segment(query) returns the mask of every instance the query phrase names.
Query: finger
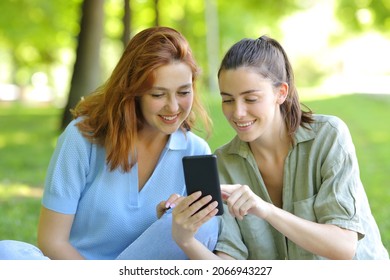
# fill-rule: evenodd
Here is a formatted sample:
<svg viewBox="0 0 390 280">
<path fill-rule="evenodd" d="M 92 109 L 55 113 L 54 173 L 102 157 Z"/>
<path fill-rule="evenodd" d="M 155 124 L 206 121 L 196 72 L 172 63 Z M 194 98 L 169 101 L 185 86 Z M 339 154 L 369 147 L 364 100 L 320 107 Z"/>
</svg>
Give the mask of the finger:
<svg viewBox="0 0 390 280">
<path fill-rule="evenodd" d="M 235 215 L 241 219 L 246 215 L 247 215 L 247 208 L 249 207 L 250 203 L 250 201 L 245 193 L 235 202 L 234 209 Z"/>
<path fill-rule="evenodd" d="M 198 200 L 201 195 L 201 193 L 202 192 L 198 191 L 190 195 L 184 198 L 184 197 L 175 201 L 176 205 L 175 210 L 174 208 L 175 213 L 179 213 L 184 211 L 189 208 L 189 206 L 195 202 L 197 200 Z"/>
<path fill-rule="evenodd" d="M 239 200 L 242 195 L 242 193 L 239 189 L 237 190 L 229 195 L 229 196 L 226 200 L 227 205 L 230 207 L 234 206 L 238 200 Z"/>
<path fill-rule="evenodd" d="M 164 214 L 166 210 L 164 207 L 164 202 L 160 202 L 162 203 L 159 203 L 156 207 L 157 218 L 159 219 Z"/>
<path fill-rule="evenodd" d="M 179 194 L 172 194 L 165 203 L 164 207 L 167 209 L 172 208 L 174 208 L 177 203 L 174 203 L 178 200 L 177 199 L 181 197 Z"/>
<path fill-rule="evenodd" d="M 166 201 L 165 203 L 165 201 L 161 201 L 159 204 L 158 203 L 156 207 L 157 211 L 159 211 L 164 210 L 165 206 Z"/>
<path fill-rule="evenodd" d="M 212 201 L 214 202 L 208 203 L 208 205 L 201 210 L 200 210 L 196 213 L 193 216 L 195 221 L 196 220 L 202 221 L 206 218 L 212 213 L 216 211 L 213 210 L 217 210 L 216 213 L 218 212 L 217 205 L 218 207 L 218 202 L 216 201 Z"/>
<path fill-rule="evenodd" d="M 192 203 L 188 209 L 189 213 L 191 216 L 195 214 L 197 212 L 202 208 L 208 204 L 209 204 L 212 199 L 212 197 L 211 195 L 207 195 L 207 196 L 201 198 Z"/>
<path fill-rule="evenodd" d="M 228 199 L 227 198 L 227 203 L 232 205 L 235 204 L 238 199 L 242 196 L 246 194 L 246 195 L 250 195 L 252 192 L 248 186 L 246 185 L 234 185 L 234 191 L 230 193 L 230 195 Z M 233 190 L 233 187 L 232 188 Z"/>
<path fill-rule="evenodd" d="M 238 189 L 228 198 L 227 203 L 229 210 L 230 213 L 234 216 L 241 219 L 246 215 L 247 215 L 249 210 L 253 207 L 254 203 L 254 195 L 253 193 L 248 186 L 244 185 Z"/>
<path fill-rule="evenodd" d="M 222 191 L 221 192 L 221 197 L 223 201 L 227 201 L 230 196 L 230 193 L 229 193 Z"/>
<path fill-rule="evenodd" d="M 217 210 L 218 202 L 216 201 L 212 201 L 214 202 L 209 203 L 206 207 L 196 213 L 188 219 L 192 225 L 192 230 L 196 230 L 205 223 L 213 217 L 218 213 L 218 208 Z"/>
<path fill-rule="evenodd" d="M 179 196 L 171 202 L 170 208 L 172 208 L 172 209 L 176 207 L 176 205 L 178 205 L 181 201 L 185 199 L 185 197 Z"/>
<path fill-rule="evenodd" d="M 221 192 L 223 192 L 227 194 L 231 194 L 237 189 L 241 187 L 241 185 L 239 184 L 221 184 Z"/>
<path fill-rule="evenodd" d="M 240 210 L 240 205 L 235 202 L 236 203 L 229 203 L 228 206 L 229 211 L 232 216 L 237 218 L 241 218 L 240 212 L 239 208 Z"/>
<path fill-rule="evenodd" d="M 196 231 L 204 224 L 206 223 L 218 213 L 218 209 L 216 208 L 210 212 L 200 220 L 196 223 L 193 225 L 196 227 Z"/>
</svg>

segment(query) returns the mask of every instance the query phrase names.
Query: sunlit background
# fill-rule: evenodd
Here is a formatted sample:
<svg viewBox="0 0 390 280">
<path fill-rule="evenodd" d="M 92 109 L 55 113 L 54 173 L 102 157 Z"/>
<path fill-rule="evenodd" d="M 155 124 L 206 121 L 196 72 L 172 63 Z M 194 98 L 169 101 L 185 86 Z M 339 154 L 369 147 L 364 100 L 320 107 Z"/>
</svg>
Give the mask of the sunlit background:
<svg viewBox="0 0 390 280">
<path fill-rule="evenodd" d="M 364 92 L 365 93 L 388 93 L 390 81 L 390 46 L 389 33 L 383 32 L 374 21 L 376 15 L 370 4 L 376 1 L 364 0 L 349 0 L 358 8 L 354 13 L 356 21 L 360 24 L 360 32 L 356 32 L 352 23 L 340 21 L 340 17 L 336 17 L 336 3 L 349 1 L 320 0 L 292 1 L 283 1 L 278 4 L 274 1 L 232 1 L 231 5 L 224 1 L 210 0 L 178 1 L 160 0 L 158 4 L 160 21 L 160 25 L 168 25 L 181 30 L 191 43 L 205 73 L 209 76 L 208 90 L 215 90 L 215 79 L 210 72 L 215 71 L 223 54 L 232 43 L 244 37 L 256 38 L 263 34 L 274 37 L 282 42 L 292 60 L 298 85 L 305 94 L 318 95 Z M 80 0 L 71 0 L 67 6 L 63 0 L 57 2 L 65 7 L 48 7 L 58 12 L 66 8 L 66 15 L 46 14 L 45 7 L 33 6 L 34 2 L 38 3 L 45 2 L 36 0 L 29 3 L 20 1 L 3 1 L 0 5 L 6 7 L 2 11 L 13 10 L 7 6 L 14 5 L 17 12 L 17 5 L 32 5 L 26 9 L 26 17 L 8 14 L 13 20 L 9 21 L 5 15 L 0 23 L 0 100 L 5 101 L 21 100 L 27 102 L 52 102 L 58 106 L 64 106 L 68 94 L 75 56 L 76 38 L 78 30 Z M 116 63 L 122 50 L 120 39 L 122 29 L 123 0 L 106 0 L 105 5 L 105 34 L 102 40 L 101 56 L 102 64 L 102 81 L 105 80 Z M 154 1 L 142 0 L 132 0 L 132 35 L 146 27 L 153 25 L 155 18 Z M 48 22 L 44 17 L 65 17 L 55 22 L 58 27 L 57 33 L 54 26 L 45 26 Z M 277 5 L 283 6 L 286 2 L 294 3 L 293 7 L 277 9 Z M 51 53 L 44 53 L 45 40 L 50 41 L 47 45 Z M 212 13 L 207 23 L 206 6 L 212 6 L 208 13 Z M 390 0 L 378 0 L 389 9 Z M 213 56 L 206 56 L 207 49 L 211 44 Z M 23 28 L 28 29 L 23 39 Z M 8 36 L 11 32 L 18 35 Z M 269 10 L 269 16 L 263 16 Z M 214 37 L 206 38 L 211 33 Z M 341 18 L 344 11 L 340 10 Z M 30 38 L 35 35 L 41 37 Z M 207 46 L 207 39 L 211 41 Z"/>
</svg>

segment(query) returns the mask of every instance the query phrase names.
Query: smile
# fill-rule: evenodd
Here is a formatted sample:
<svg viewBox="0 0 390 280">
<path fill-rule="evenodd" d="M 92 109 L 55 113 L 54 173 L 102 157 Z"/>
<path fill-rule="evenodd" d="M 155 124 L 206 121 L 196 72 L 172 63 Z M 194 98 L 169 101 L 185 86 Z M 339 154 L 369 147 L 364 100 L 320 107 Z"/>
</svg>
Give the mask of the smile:
<svg viewBox="0 0 390 280">
<path fill-rule="evenodd" d="M 235 123 L 238 127 L 243 128 L 251 126 L 255 121 L 249 121 L 247 122 L 240 122 L 242 123 L 235 122 Z"/>
<path fill-rule="evenodd" d="M 160 115 L 161 118 L 167 121 L 172 121 L 176 119 L 179 115 L 180 114 L 175 114 L 177 115 L 169 115 L 171 116 L 165 115 Z"/>
</svg>

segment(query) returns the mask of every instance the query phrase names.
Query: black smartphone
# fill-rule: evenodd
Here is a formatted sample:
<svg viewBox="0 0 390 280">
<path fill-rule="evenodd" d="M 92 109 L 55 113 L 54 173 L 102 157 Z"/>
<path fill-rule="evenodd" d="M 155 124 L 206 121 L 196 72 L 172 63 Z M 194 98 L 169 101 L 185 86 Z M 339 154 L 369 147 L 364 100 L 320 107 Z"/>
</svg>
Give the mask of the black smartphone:
<svg viewBox="0 0 390 280">
<path fill-rule="evenodd" d="M 202 191 L 202 196 L 212 195 L 212 201 L 218 201 L 218 211 L 217 215 L 223 215 L 223 206 L 221 194 L 220 185 L 217 166 L 217 158 L 215 154 L 211 154 L 207 155 L 186 156 L 182 158 L 184 172 L 185 182 L 188 196 L 189 195 L 197 191 Z"/>
</svg>

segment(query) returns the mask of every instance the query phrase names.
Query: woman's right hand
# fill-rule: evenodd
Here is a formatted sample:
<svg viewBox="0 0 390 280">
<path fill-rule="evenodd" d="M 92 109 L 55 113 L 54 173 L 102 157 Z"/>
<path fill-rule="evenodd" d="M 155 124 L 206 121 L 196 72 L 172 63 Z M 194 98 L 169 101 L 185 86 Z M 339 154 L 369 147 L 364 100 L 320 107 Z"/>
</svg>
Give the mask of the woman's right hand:
<svg viewBox="0 0 390 280">
<path fill-rule="evenodd" d="M 230 214 L 235 217 L 241 220 L 248 214 L 253 214 L 265 220 L 269 213 L 271 205 L 263 200 L 252 191 L 250 187 L 246 185 L 234 184 L 221 184 L 221 191 L 223 200 L 226 201 Z"/>
<path fill-rule="evenodd" d="M 175 201 L 176 205 L 172 212 L 173 217 L 172 226 L 172 234 L 173 238 L 180 247 L 186 247 L 190 242 L 194 240 L 194 236 L 200 227 L 209 220 L 216 215 L 218 211 L 217 207 L 219 202 L 214 201 L 210 203 L 212 197 L 209 195 L 201 198 L 201 191 L 192 194 L 186 197 L 182 197 Z M 200 210 L 204 205 L 208 205 L 204 209 Z"/>
</svg>

